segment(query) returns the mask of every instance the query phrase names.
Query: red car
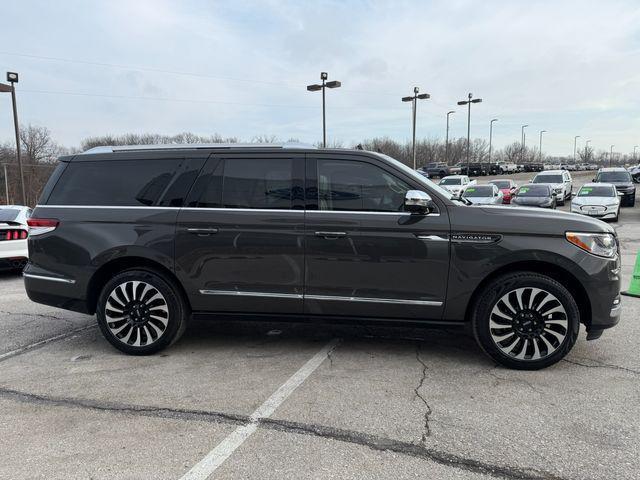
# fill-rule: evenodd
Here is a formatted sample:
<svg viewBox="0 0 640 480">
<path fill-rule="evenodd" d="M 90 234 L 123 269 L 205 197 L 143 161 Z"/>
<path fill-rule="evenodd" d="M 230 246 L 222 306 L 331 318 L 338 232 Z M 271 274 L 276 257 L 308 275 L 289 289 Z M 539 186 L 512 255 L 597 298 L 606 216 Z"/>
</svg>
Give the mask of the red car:
<svg viewBox="0 0 640 480">
<path fill-rule="evenodd" d="M 489 183 L 497 186 L 499 190 L 503 193 L 503 204 L 511 204 L 511 199 L 513 195 L 518 187 L 513 180 L 507 179 L 500 179 L 498 180 L 494 180 Z"/>
</svg>

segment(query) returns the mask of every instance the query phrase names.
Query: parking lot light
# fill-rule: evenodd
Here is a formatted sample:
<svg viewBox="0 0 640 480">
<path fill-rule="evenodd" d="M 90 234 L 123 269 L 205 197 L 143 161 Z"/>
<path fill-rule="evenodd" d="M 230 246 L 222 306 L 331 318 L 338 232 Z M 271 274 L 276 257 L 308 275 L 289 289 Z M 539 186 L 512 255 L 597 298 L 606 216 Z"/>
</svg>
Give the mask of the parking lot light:
<svg viewBox="0 0 640 480">
<path fill-rule="evenodd" d="M 611 145 L 610 148 L 609 165 L 610 168 L 612 166 L 613 150 L 613 149 L 615 145 Z"/>
<path fill-rule="evenodd" d="M 539 160 L 541 164 L 542 162 L 542 143 L 543 133 L 544 133 L 548 132 L 545 130 L 541 130 L 539 133 Z"/>
<path fill-rule="evenodd" d="M 456 112 L 452 110 L 452 111 L 447 112 L 446 119 L 446 130 L 445 151 L 445 161 L 448 165 L 449 161 L 449 154 L 448 156 L 449 150 L 449 116 L 454 113 Z"/>
<path fill-rule="evenodd" d="M 574 147 L 573 160 L 574 166 L 576 163 L 576 158 L 577 140 L 578 138 L 582 138 L 580 137 L 582 136 L 578 135 L 574 137 Z"/>
<path fill-rule="evenodd" d="M 525 157 L 525 151 L 526 139 L 525 128 L 529 126 L 530 125 L 526 124 L 521 126 L 521 143 L 522 149 L 521 158 L 521 162 L 524 163 Z"/>
<path fill-rule="evenodd" d="M 468 114 L 467 149 L 466 156 L 467 158 L 467 175 L 470 175 L 470 121 L 471 103 L 478 103 L 482 102 L 482 98 L 477 98 L 473 99 L 472 93 L 468 93 L 468 100 L 458 101 L 457 104 L 461 106 L 466 104 L 468 107 Z"/>
<path fill-rule="evenodd" d="M 417 100 L 420 99 L 429 99 L 431 95 L 427 94 L 419 94 L 419 87 L 414 87 L 414 95 L 410 96 L 402 97 L 402 102 L 412 102 L 412 155 L 413 169 L 416 170 L 416 122 Z"/>
<path fill-rule="evenodd" d="M 307 91 L 313 92 L 322 90 L 322 110 L 323 132 L 323 148 L 326 148 L 326 110 L 325 91 L 327 87 L 331 89 L 341 87 L 341 81 L 333 81 L 327 82 L 328 76 L 328 72 L 321 72 L 320 76 L 322 83 L 318 84 L 309 85 L 306 87 Z"/>
<path fill-rule="evenodd" d="M 14 126 L 16 142 L 16 151 L 20 180 L 20 185 L 22 204 L 26 206 L 26 201 L 23 170 L 21 158 L 21 148 L 19 130 L 19 126 L 15 90 L 15 85 L 19 80 L 19 75 L 15 72 L 7 72 L 6 78 L 10 85 L 0 83 L 0 92 L 4 92 L 11 93 L 14 122 Z"/>
<path fill-rule="evenodd" d="M 490 128 L 489 147 L 489 164 L 491 163 L 492 153 L 492 135 L 493 123 L 499 120 L 496 118 L 495 118 L 490 121 Z"/>
</svg>

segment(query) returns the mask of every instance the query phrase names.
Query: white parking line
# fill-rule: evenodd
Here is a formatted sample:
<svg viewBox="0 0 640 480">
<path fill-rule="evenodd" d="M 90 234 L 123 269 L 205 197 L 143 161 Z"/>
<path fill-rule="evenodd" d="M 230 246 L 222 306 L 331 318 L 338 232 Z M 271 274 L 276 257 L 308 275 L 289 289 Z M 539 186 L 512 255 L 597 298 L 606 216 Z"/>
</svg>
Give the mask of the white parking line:
<svg viewBox="0 0 640 480">
<path fill-rule="evenodd" d="M 34 343 L 2 354 L 0 354 L 0 361 L 1 361 L 7 358 L 15 356 L 30 350 L 49 343 L 58 340 L 70 337 L 76 334 L 91 328 L 98 327 L 94 324 L 93 324 L 75 329 Z"/>
<path fill-rule="evenodd" d="M 239 427 L 230 434 L 179 480 L 205 480 L 239 447 L 256 431 L 260 419 L 270 417 L 275 411 L 293 392 L 299 386 L 318 368 L 339 343 L 339 339 L 333 339 L 308 361 L 281 386 L 261 405 L 251 414 L 249 423 Z"/>
</svg>

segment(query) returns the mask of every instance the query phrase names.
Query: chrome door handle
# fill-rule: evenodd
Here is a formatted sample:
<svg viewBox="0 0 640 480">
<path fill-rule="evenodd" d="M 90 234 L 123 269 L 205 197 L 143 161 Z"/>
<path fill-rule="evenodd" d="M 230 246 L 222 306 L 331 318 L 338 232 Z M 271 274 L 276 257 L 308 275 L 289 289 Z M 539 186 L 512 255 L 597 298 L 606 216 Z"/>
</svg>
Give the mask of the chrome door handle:
<svg viewBox="0 0 640 480">
<path fill-rule="evenodd" d="M 317 237 L 321 237 L 327 239 L 335 239 L 348 236 L 346 232 L 342 232 L 322 231 L 316 231 L 315 234 Z"/>
<path fill-rule="evenodd" d="M 188 233 L 190 233 L 195 234 L 199 236 L 207 236 L 209 235 L 218 233 L 218 228 L 189 228 L 187 229 Z"/>
</svg>

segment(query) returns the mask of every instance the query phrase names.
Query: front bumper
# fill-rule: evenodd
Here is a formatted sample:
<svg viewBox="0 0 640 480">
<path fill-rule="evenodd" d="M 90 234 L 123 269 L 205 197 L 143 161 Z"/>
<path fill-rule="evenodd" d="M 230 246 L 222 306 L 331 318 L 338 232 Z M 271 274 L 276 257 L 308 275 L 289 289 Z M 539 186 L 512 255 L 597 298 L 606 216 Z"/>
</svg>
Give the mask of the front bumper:
<svg viewBox="0 0 640 480">
<path fill-rule="evenodd" d="M 591 307 L 591 322 L 587 326 L 587 331 L 590 337 L 597 338 L 602 330 L 613 327 L 619 322 L 622 310 L 620 293 L 621 285 L 621 264 L 619 256 L 614 259 L 607 262 L 607 266 L 591 278 L 584 286 L 590 299 Z"/>
</svg>

